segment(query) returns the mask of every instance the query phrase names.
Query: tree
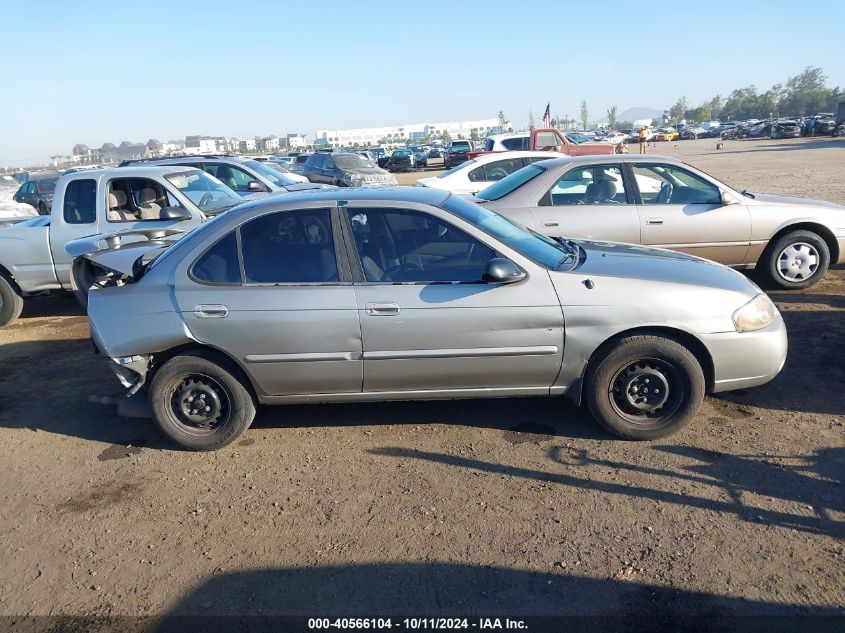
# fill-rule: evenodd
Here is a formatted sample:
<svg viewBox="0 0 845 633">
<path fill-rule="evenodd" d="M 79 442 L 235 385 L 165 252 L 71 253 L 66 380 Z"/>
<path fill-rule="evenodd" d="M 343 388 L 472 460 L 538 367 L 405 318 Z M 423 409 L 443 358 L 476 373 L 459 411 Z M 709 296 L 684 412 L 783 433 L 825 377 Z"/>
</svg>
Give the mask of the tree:
<svg viewBox="0 0 845 633">
<path fill-rule="evenodd" d="M 472 128 L 471 131 L 470 136 L 470 140 L 474 141 L 478 141 L 479 140 L 479 136 L 478 129 L 476 128 Z"/>
<path fill-rule="evenodd" d="M 608 124 L 608 128 L 611 130 L 615 130 L 617 121 L 617 106 L 613 105 L 607 110 Z"/>
<path fill-rule="evenodd" d="M 535 122 L 533 113 L 530 109 L 528 118 L 529 124 L 529 130 L 532 131 L 535 129 Z"/>
<path fill-rule="evenodd" d="M 580 116 L 583 130 L 587 130 L 588 126 L 588 121 L 589 115 L 586 101 L 582 99 L 580 110 Z"/>
<path fill-rule="evenodd" d="M 712 120 L 718 120 L 720 116 L 722 107 L 722 100 L 720 95 L 716 95 L 709 103 L 710 113 Z"/>
<path fill-rule="evenodd" d="M 451 139 L 451 138 L 448 131 L 444 130 L 441 134 L 440 136 L 441 140 L 444 144 L 447 144 Z"/>
<path fill-rule="evenodd" d="M 670 119 L 677 123 L 684 117 L 687 109 L 686 97 L 682 95 L 678 100 L 675 105 L 670 108 L 669 113 Z"/>
</svg>

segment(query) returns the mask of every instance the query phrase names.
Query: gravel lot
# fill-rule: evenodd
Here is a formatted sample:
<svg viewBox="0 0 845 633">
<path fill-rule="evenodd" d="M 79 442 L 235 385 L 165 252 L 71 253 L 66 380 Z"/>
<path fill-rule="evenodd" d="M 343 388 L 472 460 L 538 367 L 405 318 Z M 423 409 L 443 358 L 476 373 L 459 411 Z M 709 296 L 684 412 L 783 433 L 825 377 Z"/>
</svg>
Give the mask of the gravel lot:
<svg viewBox="0 0 845 633">
<path fill-rule="evenodd" d="M 696 421 L 681 433 L 653 444 L 613 440 L 567 400 L 539 399 L 306 406 L 263 408 L 254 426 L 233 447 L 207 455 L 173 450 L 147 421 L 118 419 L 110 406 L 89 402 L 89 395 L 116 396 L 120 389 L 108 368 L 92 354 L 86 319 L 68 297 L 33 300 L 17 323 L 0 331 L 0 615 L 159 615 L 163 613 L 365 615 L 380 613 L 429 615 L 457 613 L 623 615 L 845 614 L 845 497 L 842 482 L 845 471 L 845 268 L 837 267 L 807 292 L 772 293 L 790 328 L 790 356 L 780 377 L 762 388 L 708 398 Z M 845 203 L 845 138 L 779 141 L 733 141 L 717 152 L 713 139 L 660 144 L 649 151 L 677 156 L 741 188 L 804 195 Z M 407 174 L 401 180 L 411 185 L 420 174 Z"/>
</svg>

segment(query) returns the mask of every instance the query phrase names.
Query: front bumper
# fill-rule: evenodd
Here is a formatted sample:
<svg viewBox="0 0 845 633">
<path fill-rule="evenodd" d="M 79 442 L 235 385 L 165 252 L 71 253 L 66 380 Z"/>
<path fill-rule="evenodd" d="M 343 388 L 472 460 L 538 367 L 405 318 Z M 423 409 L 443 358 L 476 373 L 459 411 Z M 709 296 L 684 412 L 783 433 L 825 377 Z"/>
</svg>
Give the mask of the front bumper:
<svg viewBox="0 0 845 633">
<path fill-rule="evenodd" d="M 704 335 L 700 337 L 710 352 L 714 367 L 713 393 L 762 385 L 774 379 L 783 367 L 786 359 L 788 345 L 786 328 L 781 315 L 777 314 L 776 319 L 766 328 L 753 332 L 742 333 L 732 332 Z"/>
</svg>

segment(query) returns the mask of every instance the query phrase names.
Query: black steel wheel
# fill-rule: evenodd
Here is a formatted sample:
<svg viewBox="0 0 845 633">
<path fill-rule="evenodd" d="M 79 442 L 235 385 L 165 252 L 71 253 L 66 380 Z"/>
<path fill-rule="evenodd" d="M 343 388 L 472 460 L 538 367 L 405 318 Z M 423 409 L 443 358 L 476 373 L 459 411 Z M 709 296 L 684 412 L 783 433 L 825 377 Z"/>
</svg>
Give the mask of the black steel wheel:
<svg viewBox="0 0 845 633">
<path fill-rule="evenodd" d="M 701 365 L 689 349 L 669 338 L 645 335 L 627 337 L 603 346 L 596 351 L 590 361 L 584 383 L 584 398 L 591 413 L 598 422 L 612 433 L 626 439 L 645 440 L 656 439 L 676 432 L 693 418 L 704 398 L 705 382 Z"/>
<path fill-rule="evenodd" d="M 196 354 L 176 356 L 164 363 L 153 375 L 149 395 L 155 421 L 164 434 L 180 446 L 194 450 L 215 450 L 232 442 L 250 426 L 255 414 L 255 404 L 252 396 L 246 385 L 246 378 L 223 357 Z"/>
</svg>

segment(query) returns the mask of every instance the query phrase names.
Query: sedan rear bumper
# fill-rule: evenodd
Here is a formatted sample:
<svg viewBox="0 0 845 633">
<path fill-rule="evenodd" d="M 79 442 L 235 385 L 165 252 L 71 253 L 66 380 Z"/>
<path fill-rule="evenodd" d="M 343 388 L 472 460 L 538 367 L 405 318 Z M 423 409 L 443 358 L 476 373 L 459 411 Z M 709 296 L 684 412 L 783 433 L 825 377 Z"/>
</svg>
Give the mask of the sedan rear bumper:
<svg viewBox="0 0 845 633">
<path fill-rule="evenodd" d="M 786 359 L 788 345 L 786 327 L 779 313 L 774 322 L 762 330 L 744 333 L 733 332 L 704 335 L 700 338 L 710 352 L 714 367 L 713 393 L 762 385 L 774 379 L 782 369 Z"/>
</svg>

